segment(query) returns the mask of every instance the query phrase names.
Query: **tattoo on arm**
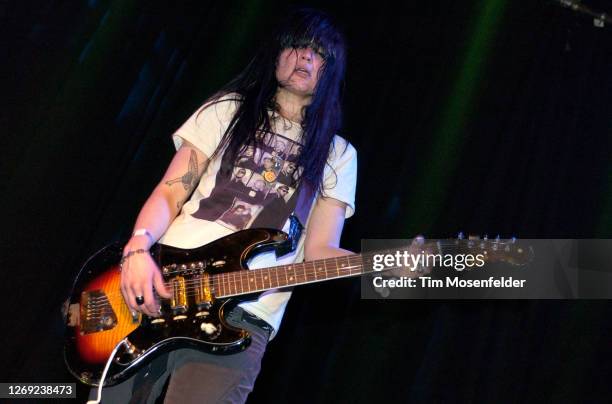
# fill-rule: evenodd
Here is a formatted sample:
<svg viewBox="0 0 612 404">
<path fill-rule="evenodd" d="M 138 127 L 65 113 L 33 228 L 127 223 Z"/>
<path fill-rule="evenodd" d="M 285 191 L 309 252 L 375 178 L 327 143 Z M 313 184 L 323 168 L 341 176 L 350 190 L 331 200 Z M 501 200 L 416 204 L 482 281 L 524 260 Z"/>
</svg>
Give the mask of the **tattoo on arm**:
<svg viewBox="0 0 612 404">
<path fill-rule="evenodd" d="M 191 149 L 188 171 L 180 177 L 167 181 L 166 180 L 166 185 L 170 186 L 178 182 L 182 183 L 184 189 L 188 194 L 196 187 L 198 179 L 198 166 L 197 157 L 195 151 Z"/>
</svg>

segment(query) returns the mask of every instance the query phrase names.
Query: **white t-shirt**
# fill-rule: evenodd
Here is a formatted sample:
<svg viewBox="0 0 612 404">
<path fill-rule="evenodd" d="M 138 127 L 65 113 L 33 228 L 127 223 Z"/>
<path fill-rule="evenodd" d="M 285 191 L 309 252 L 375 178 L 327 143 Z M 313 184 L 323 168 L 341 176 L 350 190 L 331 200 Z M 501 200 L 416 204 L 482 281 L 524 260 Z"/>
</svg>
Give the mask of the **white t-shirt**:
<svg viewBox="0 0 612 404">
<path fill-rule="evenodd" d="M 301 126 L 270 112 L 272 133 L 262 134 L 262 146 L 247 148 L 235 161 L 231 161 L 225 153 L 220 153 L 209 164 L 189 201 L 184 204 L 180 214 L 172 223 L 161 239 L 161 243 L 182 248 L 196 248 L 239 230 L 259 227 L 280 228 L 287 233 L 289 226 L 289 217 L 296 205 L 297 197 L 295 178 L 299 178 L 301 168 L 295 166 L 300 150 Z M 226 95 L 217 102 L 195 112 L 173 136 L 176 149 L 180 148 L 184 138 L 209 157 L 213 154 L 234 114 L 239 102 L 234 95 Z M 346 218 L 354 213 L 356 178 L 356 152 L 352 145 L 339 136 L 335 136 L 324 174 L 324 196 L 339 200 L 347 205 Z M 240 304 L 242 308 L 266 321 L 274 328 L 273 337 L 278 329 L 291 292 L 275 289 L 263 293 L 257 300 Z M 248 263 L 250 270 L 303 261 L 304 236 L 308 229 L 308 222 L 296 250 L 277 259 L 274 252 L 259 254 Z M 229 165 L 231 175 L 223 175 L 219 168 L 223 165 Z"/>
</svg>

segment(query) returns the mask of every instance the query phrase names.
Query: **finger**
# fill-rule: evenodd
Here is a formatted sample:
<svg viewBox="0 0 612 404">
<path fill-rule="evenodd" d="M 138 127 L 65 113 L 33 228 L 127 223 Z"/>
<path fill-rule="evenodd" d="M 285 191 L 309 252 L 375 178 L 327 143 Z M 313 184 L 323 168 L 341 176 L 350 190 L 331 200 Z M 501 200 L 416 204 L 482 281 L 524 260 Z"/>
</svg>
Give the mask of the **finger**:
<svg viewBox="0 0 612 404">
<path fill-rule="evenodd" d="M 129 295 L 125 286 L 122 283 L 121 287 L 121 291 L 124 301 L 130 310 L 132 310 L 129 303 Z"/>
<path fill-rule="evenodd" d="M 155 289 L 158 293 L 161 296 L 165 298 L 170 298 L 172 297 L 172 293 L 167 289 L 164 283 L 163 278 L 160 272 L 159 271 L 155 271 L 154 278 L 153 280 Z"/>
<path fill-rule="evenodd" d="M 136 297 L 140 296 L 144 296 L 144 293 L 142 292 L 143 288 L 134 284 L 127 289 L 130 290 L 130 305 L 134 310 L 143 312 L 143 305 L 138 305 L 137 300 L 136 302 Z"/>
<path fill-rule="evenodd" d="M 133 316 L 135 309 L 132 304 L 133 300 L 133 295 L 129 286 L 128 285 L 128 280 L 129 260 L 126 260 L 123 264 L 121 268 L 121 290 L 124 300 Z"/>
<path fill-rule="evenodd" d="M 135 318 L 139 311 L 135 309 L 133 304 L 134 300 L 134 296 L 132 292 L 131 293 L 131 288 L 127 286 L 127 281 L 125 280 L 124 273 L 122 273 L 121 292 L 123 296 L 124 302 L 125 302 L 132 317 Z"/>
<path fill-rule="evenodd" d="M 131 289 L 132 288 L 126 287 L 124 288 L 125 292 L 125 301 L 129 309 L 132 316 L 135 316 L 138 312 L 137 306 L 135 304 L 135 296 Z"/>
<path fill-rule="evenodd" d="M 153 294 L 151 281 L 148 281 L 144 289 L 144 295 L 145 303 L 142 307 L 143 307 L 145 312 L 150 316 L 157 316 L 158 307 L 159 307 L 158 303 L 155 298 Z"/>
</svg>

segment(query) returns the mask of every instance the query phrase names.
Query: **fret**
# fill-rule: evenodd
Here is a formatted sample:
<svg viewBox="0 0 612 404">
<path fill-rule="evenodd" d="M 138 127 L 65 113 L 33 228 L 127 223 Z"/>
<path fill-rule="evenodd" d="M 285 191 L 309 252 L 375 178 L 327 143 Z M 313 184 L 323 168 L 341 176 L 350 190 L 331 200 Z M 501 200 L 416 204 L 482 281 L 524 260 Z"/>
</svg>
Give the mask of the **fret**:
<svg viewBox="0 0 612 404">
<path fill-rule="evenodd" d="M 327 259 L 323 261 L 323 265 L 325 270 L 325 279 L 328 279 L 329 277 L 329 275 L 327 271 L 328 271 L 327 268 Z"/>
<path fill-rule="evenodd" d="M 312 276 L 313 279 L 314 275 L 313 271 L 310 267 L 314 268 L 312 262 L 307 262 L 306 264 L 305 262 L 303 269 L 304 277 L 302 282 L 307 283 L 305 282 L 310 282 Z"/>
<path fill-rule="evenodd" d="M 262 275 L 264 282 L 264 289 L 272 288 L 271 287 L 271 278 L 269 274 L 269 269 L 262 269 Z M 268 287 L 266 287 L 265 282 L 266 281 L 268 281 Z"/>
<path fill-rule="evenodd" d="M 257 290 L 256 276 L 255 275 L 254 271 L 251 270 L 249 276 L 249 291 L 253 291 Z"/>
<path fill-rule="evenodd" d="M 317 261 L 313 261 L 311 262 L 313 277 L 314 279 L 312 280 L 317 281 L 318 279 L 318 275 L 319 271 L 318 268 Z"/>
<path fill-rule="evenodd" d="M 224 296 L 226 295 L 225 286 L 224 282 L 223 281 L 223 275 L 224 275 L 223 273 L 218 276 L 219 284 L 221 288 L 221 295 Z"/>
<path fill-rule="evenodd" d="M 246 282 L 247 287 L 246 291 L 248 292 L 252 291 L 250 280 L 251 275 L 250 271 L 244 271 L 244 275 L 246 276 L 245 282 Z"/>
<path fill-rule="evenodd" d="M 304 269 L 306 265 L 306 263 L 302 263 L 299 265 L 295 265 L 294 268 L 295 275 L 294 284 L 298 284 L 303 282 L 302 278 L 299 276 L 302 276 L 303 278 L 304 272 L 305 274 Z M 301 273 L 303 275 L 300 275 L 300 271 Z"/>
<path fill-rule="evenodd" d="M 293 265 L 292 268 L 293 273 L 293 277 L 288 278 L 291 280 L 291 284 L 295 284 L 297 281 L 297 275 L 295 270 L 295 266 L 297 265 Z"/>
<path fill-rule="evenodd" d="M 280 287 L 280 282 L 278 276 L 278 271 L 279 267 L 275 267 L 274 270 L 275 270 L 276 282 L 276 287 Z"/>
<path fill-rule="evenodd" d="M 354 267 L 354 263 L 353 263 L 351 258 L 347 258 L 347 260 L 348 276 L 353 275 Z"/>
<path fill-rule="evenodd" d="M 304 277 L 304 282 L 310 282 L 316 280 L 316 272 L 314 264 L 314 262 L 310 261 L 312 262 L 307 262 L 305 266 Z M 312 268 L 308 268 L 309 265 Z"/>
<path fill-rule="evenodd" d="M 341 267 L 342 271 L 342 276 L 347 276 L 346 269 L 347 271 L 347 267 L 349 264 L 348 259 L 345 255 L 345 257 L 339 257 L 336 259 L 340 261 L 339 264 L 340 265 L 339 272 Z"/>
<path fill-rule="evenodd" d="M 356 261 L 357 269 L 357 273 L 359 274 L 363 274 L 364 272 L 363 260 L 361 255 L 355 255 L 354 258 L 355 256 L 354 260 Z"/>
<path fill-rule="evenodd" d="M 337 274 L 337 277 L 340 277 L 340 272 L 339 268 L 338 257 L 335 257 L 335 266 Z"/>
<path fill-rule="evenodd" d="M 289 285 L 289 278 L 287 274 L 288 271 L 291 270 L 291 265 L 288 265 L 283 272 L 285 276 L 285 285 Z"/>
<path fill-rule="evenodd" d="M 353 263 L 350 257 L 347 257 L 346 262 L 347 262 L 348 276 L 353 275 L 354 267 Z"/>
<path fill-rule="evenodd" d="M 240 293 L 244 293 L 244 289 L 242 279 L 242 272 L 244 272 L 245 271 L 240 271 L 236 274 L 239 276 L 240 280 Z"/>
<path fill-rule="evenodd" d="M 261 282 L 262 282 L 262 286 L 257 288 L 260 289 L 265 289 L 265 286 L 263 276 L 263 271 L 256 270 L 256 272 L 260 274 Z"/>
<path fill-rule="evenodd" d="M 350 276 L 354 274 L 354 270 L 355 270 L 354 266 L 355 266 L 353 261 L 352 258 L 352 257 L 348 258 L 347 259 L 348 275 Z"/>
<path fill-rule="evenodd" d="M 238 283 L 236 279 L 236 272 L 233 272 L 232 280 L 234 288 L 234 294 L 238 294 Z"/>
<path fill-rule="evenodd" d="M 306 274 L 305 267 L 306 269 L 306 264 L 307 263 L 303 262 L 298 266 L 296 264 L 295 273 L 295 284 L 297 285 L 304 282 L 306 278 Z"/>
<path fill-rule="evenodd" d="M 233 272 L 234 283 L 235 293 L 236 295 L 242 293 L 239 283 L 240 272 L 238 271 L 234 271 L 236 272 Z"/>
<path fill-rule="evenodd" d="M 235 273 L 231 272 L 227 274 L 230 282 L 230 291 L 233 295 L 234 294 L 236 293 L 235 274 Z M 234 290 L 232 292 L 232 285 Z"/>
<path fill-rule="evenodd" d="M 229 282 L 229 273 L 224 273 L 223 276 L 224 288 L 226 292 L 225 294 L 226 296 L 230 296 L 232 294 L 231 290 L 231 286 Z"/>
</svg>

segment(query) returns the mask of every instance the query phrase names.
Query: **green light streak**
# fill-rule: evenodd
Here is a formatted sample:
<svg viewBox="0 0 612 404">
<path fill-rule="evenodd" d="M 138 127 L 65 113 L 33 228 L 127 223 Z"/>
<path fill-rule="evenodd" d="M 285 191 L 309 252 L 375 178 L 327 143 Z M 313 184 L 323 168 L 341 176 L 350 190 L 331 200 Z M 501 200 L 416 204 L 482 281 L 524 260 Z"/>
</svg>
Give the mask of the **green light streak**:
<svg viewBox="0 0 612 404">
<path fill-rule="evenodd" d="M 407 234 L 423 233 L 429 231 L 434 223 L 448 194 L 448 186 L 451 174 L 455 171 L 464 141 L 468 134 L 463 131 L 480 84 L 494 37 L 506 4 L 506 0 L 483 0 L 478 9 L 480 12 L 475 19 L 474 29 L 467 43 L 467 48 L 460 66 L 458 76 L 451 91 L 446 105 L 441 115 L 440 124 L 434 135 L 430 155 L 424 159 L 424 166 L 408 198 L 412 201 L 409 216 L 403 228 Z"/>
</svg>

